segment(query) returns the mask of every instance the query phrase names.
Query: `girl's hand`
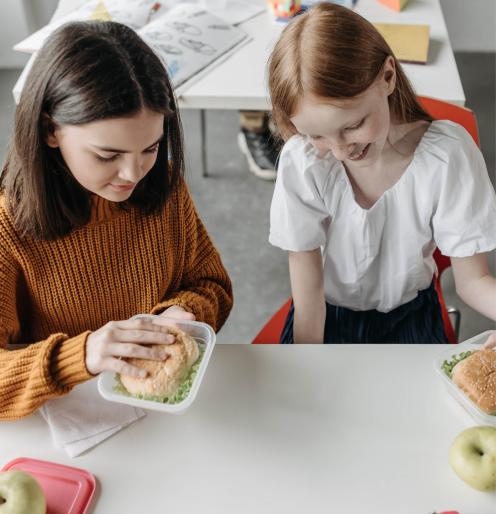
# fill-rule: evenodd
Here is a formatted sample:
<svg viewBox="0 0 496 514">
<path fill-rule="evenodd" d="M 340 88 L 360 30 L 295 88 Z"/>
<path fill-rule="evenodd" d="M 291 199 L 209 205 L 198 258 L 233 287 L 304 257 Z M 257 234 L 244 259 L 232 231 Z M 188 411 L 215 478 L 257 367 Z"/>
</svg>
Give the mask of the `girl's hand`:
<svg viewBox="0 0 496 514">
<path fill-rule="evenodd" d="M 482 348 L 486 349 L 490 349 L 492 348 L 496 349 L 496 331 L 493 331 L 487 340 L 484 344 Z"/>
<path fill-rule="evenodd" d="M 161 312 L 159 316 L 181 320 L 189 320 L 194 321 L 196 318 L 194 314 L 187 311 L 182 307 L 178 305 L 174 305 Z"/>
<path fill-rule="evenodd" d="M 175 339 L 166 325 L 153 323 L 150 319 L 131 319 L 120 321 L 111 321 L 88 336 L 86 343 L 86 358 L 85 362 L 87 370 L 95 376 L 103 371 L 111 371 L 145 379 L 146 371 L 121 360 L 122 357 L 132 357 L 153 360 L 165 360 L 168 356 L 166 347 L 147 348 L 146 345 L 153 344 L 167 345 L 173 343 Z"/>
</svg>

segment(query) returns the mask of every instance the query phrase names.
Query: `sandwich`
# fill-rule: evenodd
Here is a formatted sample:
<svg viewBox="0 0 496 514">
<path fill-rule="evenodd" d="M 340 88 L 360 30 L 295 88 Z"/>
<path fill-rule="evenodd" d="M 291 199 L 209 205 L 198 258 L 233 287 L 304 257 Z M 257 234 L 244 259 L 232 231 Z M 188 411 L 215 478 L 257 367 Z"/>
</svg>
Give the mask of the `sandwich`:
<svg viewBox="0 0 496 514">
<path fill-rule="evenodd" d="M 490 415 L 496 415 L 496 351 L 490 350 L 480 350 L 473 353 L 456 364 L 453 369 L 452 374 L 452 380 L 482 411 Z"/>
<path fill-rule="evenodd" d="M 146 370 L 149 375 L 145 378 L 139 378 L 127 375 L 121 374 L 120 381 L 122 385 L 130 395 L 142 398 L 159 399 L 163 400 L 174 396 L 196 362 L 200 355 L 198 344 L 192 337 L 175 327 L 170 327 L 169 332 L 175 336 L 175 342 L 166 346 L 168 357 L 165 361 L 158 361 L 136 358 L 126 358 L 126 361 L 133 365 Z M 151 345 L 152 348 L 160 345 Z"/>
</svg>

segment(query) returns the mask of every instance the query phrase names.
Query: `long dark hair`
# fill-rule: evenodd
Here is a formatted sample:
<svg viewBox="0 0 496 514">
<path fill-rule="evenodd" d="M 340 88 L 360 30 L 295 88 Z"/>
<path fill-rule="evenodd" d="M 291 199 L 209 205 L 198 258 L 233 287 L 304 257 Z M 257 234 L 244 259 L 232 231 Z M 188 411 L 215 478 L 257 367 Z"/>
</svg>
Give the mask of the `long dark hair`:
<svg viewBox="0 0 496 514">
<path fill-rule="evenodd" d="M 273 50 L 269 65 L 269 86 L 274 118 L 284 140 L 297 132 L 290 119 L 304 94 L 311 94 L 317 97 L 338 99 L 351 98 L 362 93 L 373 84 L 389 55 L 394 59 L 396 73 L 396 82 L 395 89 L 388 99 L 392 115 L 397 121 L 405 123 L 420 120 L 432 121 L 432 119 L 421 106 L 405 74 L 386 41 L 373 25 L 358 14 L 349 9 L 335 4 L 321 3 L 291 21 L 284 30 Z"/>
<path fill-rule="evenodd" d="M 66 165 L 58 148 L 50 148 L 46 142 L 48 133 L 55 126 L 78 125 L 104 119 L 133 115 L 144 108 L 164 114 L 164 137 L 159 146 L 156 163 L 122 207 L 136 206 L 146 215 L 160 210 L 184 173 L 184 156 L 181 123 L 172 88 L 163 64 L 151 49 L 132 29 L 116 22 L 76 22 L 63 25 L 48 39 L 36 58 L 25 83 L 15 115 L 15 127 L 0 180 L 0 190 L 4 195 L 16 229 L 21 235 L 47 240 L 60 238 L 88 221 L 90 216 L 90 194 L 75 179 Z"/>
</svg>

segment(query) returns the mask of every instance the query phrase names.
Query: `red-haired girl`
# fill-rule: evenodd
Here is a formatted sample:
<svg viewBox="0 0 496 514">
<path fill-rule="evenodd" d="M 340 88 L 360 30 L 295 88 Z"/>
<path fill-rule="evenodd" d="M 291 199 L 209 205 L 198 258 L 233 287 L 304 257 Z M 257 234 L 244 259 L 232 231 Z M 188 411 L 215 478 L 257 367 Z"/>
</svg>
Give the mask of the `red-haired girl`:
<svg viewBox="0 0 496 514">
<path fill-rule="evenodd" d="M 489 273 L 487 253 L 496 248 L 496 198 L 480 151 L 464 128 L 449 121 L 435 121 L 422 109 L 396 57 L 373 25 L 351 10 L 324 2 L 292 21 L 284 30 L 272 54 L 269 67 L 269 84 L 274 117 L 285 142 L 280 158 L 277 181 L 271 207 L 270 243 L 288 251 L 293 303 L 282 337 L 282 342 L 430 343 L 446 341 L 440 307 L 432 281 L 437 269 L 432 255 L 436 247 L 451 258 L 458 295 L 469 305 L 491 319 L 496 320 L 496 279 Z"/>
</svg>

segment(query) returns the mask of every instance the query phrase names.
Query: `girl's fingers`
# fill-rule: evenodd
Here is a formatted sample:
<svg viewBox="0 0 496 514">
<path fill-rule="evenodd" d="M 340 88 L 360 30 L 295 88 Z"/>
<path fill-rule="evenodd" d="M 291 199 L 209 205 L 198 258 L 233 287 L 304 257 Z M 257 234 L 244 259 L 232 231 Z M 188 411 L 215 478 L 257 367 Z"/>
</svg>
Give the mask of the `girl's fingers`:
<svg viewBox="0 0 496 514">
<path fill-rule="evenodd" d="M 109 358 L 106 368 L 110 371 L 138 378 L 146 378 L 148 374 L 147 371 L 136 366 L 130 364 L 123 360 L 120 360 L 116 358 Z"/>
<path fill-rule="evenodd" d="M 139 318 L 131 319 L 120 321 L 115 323 L 116 328 L 126 330 L 131 330 L 146 331 L 163 333 L 167 334 L 169 332 L 167 324 L 159 321 L 161 317 L 157 316 L 152 317 L 154 318 Z"/>
<path fill-rule="evenodd" d="M 112 340 L 117 342 L 128 343 L 128 342 L 142 344 L 160 344 L 165 345 L 175 343 L 175 336 L 169 333 L 168 327 L 161 327 L 161 330 L 135 329 L 127 329 L 117 328 L 112 330 Z"/>
<path fill-rule="evenodd" d="M 160 327 L 164 330 L 169 330 L 171 327 L 176 328 L 180 328 L 176 325 L 175 321 L 181 321 L 174 315 L 176 314 L 171 314 L 171 316 L 167 317 L 165 313 L 164 313 L 157 315 L 154 321 L 155 324 Z"/>
<path fill-rule="evenodd" d="M 193 321 L 197 319 L 196 318 L 194 314 L 189 312 L 184 311 L 186 312 L 181 313 L 181 317 L 182 319 L 191 320 Z"/>
<path fill-rule="evenodd" d="M 150 360 L 166 360 L 169 355 L 165 346 L 161 345 L 159 347 L 151 348 L 137 344 L 129 343 L 122 343 L 116 342 L 109 344 L 108 351 L 109 355 L 120 357 L 138 358 Z"/>
<path fill-rule="evenodd" d="M 165 318 L 169 317 L 173 319 L 195 320 L 196 319 L 194 314 L 186 311 L 179 310 L 175 311 L 164 311 L 161 315 Z"/>
<path fill-rule="evenodd" d="M 492 333 L 484 344 L 483 347 L 484 349 L 488 349 L 495 348 L 496 350 L 496 331 Z"/>
</svg>

